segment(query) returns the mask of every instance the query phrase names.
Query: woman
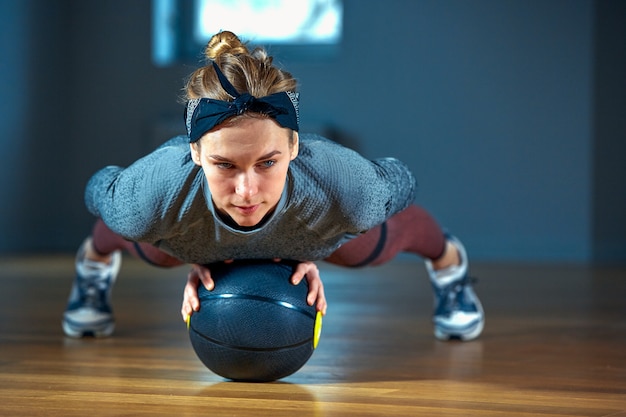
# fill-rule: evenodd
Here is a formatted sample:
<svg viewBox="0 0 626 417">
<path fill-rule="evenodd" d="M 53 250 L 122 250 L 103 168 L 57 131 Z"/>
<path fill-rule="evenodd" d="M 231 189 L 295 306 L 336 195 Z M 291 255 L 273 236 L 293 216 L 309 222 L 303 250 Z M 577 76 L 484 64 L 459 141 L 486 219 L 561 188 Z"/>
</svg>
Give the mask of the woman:
<svg viewBox="0 0 626 417">
<path fill-rule="evenodd" d="M 199 308 L 197 285 L 214 288 L 208 263 L 241 259 L 292 259 L 300 261 L 291 279 L 295 285 L 306 277 L 309 285 L 308 303 L 325 314 L 327 306 L 322 281 L 314 261 L 320 260 L 351 267 L 382 264 L 404 250 L 424 257 L 435 294 L 434 326 L 436 338 L 470 340 L 479 336 L 484 324 L 483 310 L 467 276 L 468 259 L 460 241 L 444 234 L 437 222 L 422 208 L 413 203 L 416 185 L 414 177 L 404 164 L 392 157 L 370 161 L 355 152 L 316 135 L 299 134 L 297 81 L 290 74 L 272 65 L 272 60 L 262 48 L 250 52 L 233 32 L 221 32 L 212 37 L 205 51 L 208 64 L 196 70 L 187 81 L 185 121 L 188 135 L 172 139 L 126 168 L 109 166 L 96 173 L 87 184 L 85 199 L 88 209 L 98 218 L 91 234 L 78 251 L 76 262 L 77 274 L 63 319 L 63 328 L 68 337 L 107 336 L 113 332 L 114 322 L 109 297 L 120 267 L 122 249 L 158 266 L 192 265 L 184 291 L 181 313 L 185 320 Z"/>
</svg>

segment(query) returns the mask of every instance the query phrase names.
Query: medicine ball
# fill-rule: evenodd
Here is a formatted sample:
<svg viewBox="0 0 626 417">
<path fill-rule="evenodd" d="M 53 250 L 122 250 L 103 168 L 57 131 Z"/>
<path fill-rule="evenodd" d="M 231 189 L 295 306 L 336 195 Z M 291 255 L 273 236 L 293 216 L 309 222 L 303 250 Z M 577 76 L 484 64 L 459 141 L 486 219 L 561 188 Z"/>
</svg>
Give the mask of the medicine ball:
<svg viewBox="0 0 626 417">
<path fill-rule="evenodd" d="M 193 313 L 188 322 L 191 344 L 201 362 L 214 373 L 231 380 L 267 382 L 283 378 L 296 372 L 308 361 L 317 345 L 321 331 L 321 316 L 314 307 L 307 304 L 308 285 L 305 278 L 297 286 L 291 283 L 290 278 L 298 262 L 293 261 L 248 260 L 208 265 L 215 285 L 213 290 L 209 291 L 201 284 L 198 289 L 200 310 Z"/>
</svg>

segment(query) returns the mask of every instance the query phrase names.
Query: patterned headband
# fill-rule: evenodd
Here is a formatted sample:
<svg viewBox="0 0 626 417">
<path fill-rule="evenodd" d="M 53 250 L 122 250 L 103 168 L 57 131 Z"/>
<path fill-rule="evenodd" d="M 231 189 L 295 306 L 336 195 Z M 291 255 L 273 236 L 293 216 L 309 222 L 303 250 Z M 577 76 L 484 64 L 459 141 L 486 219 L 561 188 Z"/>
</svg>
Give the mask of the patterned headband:
<svg viewBox="0 0 626 417">
<path fill-rule="evenodd" d="M 258 98 L 246 93 L 239 93 L 227 79 L 214 61 L 213 66 L 222 87 L 234 100 L 226 101 L 204 98 L 193 99 L 188 101 L 185 111 L 185 122 L 190 143 L 196 142 L 207 132 L 231 117 L 243 114 L 248 111 L 265 114 L 274 119 L 279 125 L 298 131 L 299 127 L 299 94 L 294 92 L 281 92 Z"/>
</svg>

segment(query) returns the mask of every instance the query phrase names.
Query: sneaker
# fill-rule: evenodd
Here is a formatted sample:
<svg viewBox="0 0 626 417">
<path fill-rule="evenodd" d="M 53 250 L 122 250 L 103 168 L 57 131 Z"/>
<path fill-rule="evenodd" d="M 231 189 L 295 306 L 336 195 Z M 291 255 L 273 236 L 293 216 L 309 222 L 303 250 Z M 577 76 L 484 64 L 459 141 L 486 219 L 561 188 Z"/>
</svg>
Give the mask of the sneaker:
<svg viewBox="0 0 626 417">
<path fill-rule="evenodd" d="M 62 325 L 64 331 L 67 336 L 77 338 L 86 336 L 101 337 L 111 336 L 115 325 L 110 302 L 111 291 L 121 265 L 121 251 L 113 252 L 109 263 L 104 263 L 92 261 L 85 258 L 84 244 L 79 251 L 76 258 L 76 275 L 63 318 Z"/>
<path fill-rule="evenodd" d="M 473 279 L 468 276 L 468 260 L 466 252 L 460 241 L 451 236 L 447 236 L 448 241 L 455 245 L 459 252 L 461 264 L 440 270 L 434 270 L 431 262 L 426 260 L 426 265 L 434 291 L 435 305 L 433 317 L 435 337 L 440 340 L 448 340 L 455 339 L 467 341 L 477 338 L 482 332 L 484 325 L 484 312 L 481 304 L 472 287 Z"/>
</svg>

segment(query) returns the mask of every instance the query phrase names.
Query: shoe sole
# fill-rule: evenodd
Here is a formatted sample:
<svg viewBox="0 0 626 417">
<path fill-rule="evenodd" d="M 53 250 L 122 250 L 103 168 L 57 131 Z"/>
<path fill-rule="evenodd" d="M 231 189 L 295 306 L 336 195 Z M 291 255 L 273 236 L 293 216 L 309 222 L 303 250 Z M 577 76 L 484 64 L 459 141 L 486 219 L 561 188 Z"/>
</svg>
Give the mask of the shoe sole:
<svg viewBox="0 0 626 417">
<path fill-rule="evenodd" d="M 455 340 L 466 341 L 470 341 L 475 339 L 479 337 L 482 332 L 484 328 L 484 320 L 485 319 L 481 320 L 473 326 L 467 329 L 462 332 L 446 332 L 438 328 L 435 328 L 434 333 L 436 339 L 443 341 Z"/>
<path fill-rule="evenodd" d="M 78 327 L 74 326 L 67 322 L 68 321 L 62 320 L 62 326 L 63 330 L 66 336 L 74 338 L 92 337 L 99 338 L 109 337 L 114 331 L 115 325 L 114 323 L 105 324 L 95 328 L 86 328 Z"/>
</svg>

